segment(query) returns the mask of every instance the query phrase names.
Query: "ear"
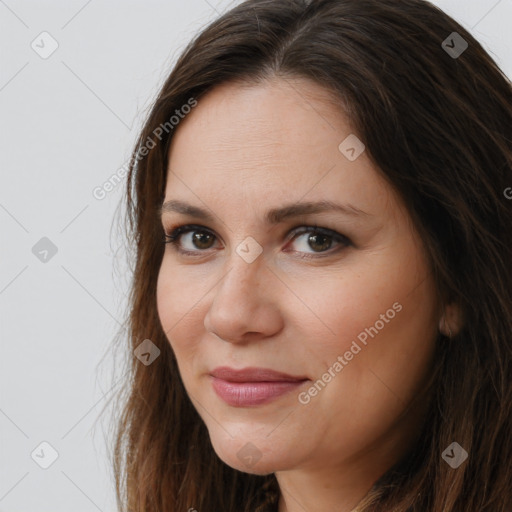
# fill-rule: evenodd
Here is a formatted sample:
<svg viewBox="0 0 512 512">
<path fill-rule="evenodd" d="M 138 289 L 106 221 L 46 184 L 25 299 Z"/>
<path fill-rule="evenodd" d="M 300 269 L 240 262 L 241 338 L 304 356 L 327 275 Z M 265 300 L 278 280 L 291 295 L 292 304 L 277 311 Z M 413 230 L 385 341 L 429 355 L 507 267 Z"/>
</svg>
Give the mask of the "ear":
<svg viewBox="0 0 512 512">
<path fill-rule="evenodd" d="M 453 302 L 444 306 L 444 310 L 439 321 L 439 331 L 444 335 L 448 337 L 451 331 L 451 337 L 452 337 L 458 334 L 462 328 L 463 324 L 463 318 L 462 311 L 460 307 L 457 303 Z"/>
</svg>

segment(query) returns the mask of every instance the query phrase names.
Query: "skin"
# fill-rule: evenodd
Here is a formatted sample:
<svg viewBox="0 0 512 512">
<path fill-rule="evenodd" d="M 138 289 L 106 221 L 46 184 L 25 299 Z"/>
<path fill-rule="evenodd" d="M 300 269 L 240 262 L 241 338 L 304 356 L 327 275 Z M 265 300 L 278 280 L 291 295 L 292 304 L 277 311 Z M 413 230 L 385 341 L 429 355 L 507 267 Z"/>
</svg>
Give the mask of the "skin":
<svg viewBox="0 0 512 512">
<path fill-rule="evenodd" d="M 312 81 L 275 79 L 251 87 L 229 82 L 210 91 L 179 126 L 171 144 L 165 200 L 177 199 L 208 210 L 214 217 L 213 223 L 179 213 L 164 213 L 161 221 L 167 234 L 178 225 L 197 224 L 212 233 L 195 245 L 190 232 L 180 236 L 181 247 L 199 256 L 180 255 L 172 244 L 167 244 L 158 277 L 157 296 L 159 318 L 175 354 L 185 388 L 208 429 L 215 453 L 229 466 L 248 473 L 265 474 L 275 472 L 281 489 L 279 512 L 351 511 L 381 474 L 403 455 L 416 438 L 426 400 L 411 401 L 420 394 L 431 369 L 435 342 L 442 315 L 422 243 L 401 201 L 364 152 L 354 161 L 349 161 L 337 147 L 352 131 L 342 110 L 333 106 L 326 91 Z M 233 408 L 215 394 L 208 374 L 215 366 L 237 367 L 258 366 L 307 377 L 312 381 L 266 405 Z M 336 211 L 291 218 L 271 227 L 263 221 L 266 210 L 290 203 L 322 200 L 354 205 L 368 214 L 350 217 Z M 349 348 L 358 335 L 381 319 L 395 302 L 403 306 L 361 349 L 307 404 L 299 403 L 298 392 L 306 392 Z M 332 238 L 308 241 L 312 233 L 293 235 L 294 228 L 316 225 L 345 235 L 353 244 L 346 246 Z M 235 249 L 250 235 L 264 250 L 251 264 L 238 255 Z M 261 458 L 251 468 L 237 454 L 250 441 Z"/>
</svg>

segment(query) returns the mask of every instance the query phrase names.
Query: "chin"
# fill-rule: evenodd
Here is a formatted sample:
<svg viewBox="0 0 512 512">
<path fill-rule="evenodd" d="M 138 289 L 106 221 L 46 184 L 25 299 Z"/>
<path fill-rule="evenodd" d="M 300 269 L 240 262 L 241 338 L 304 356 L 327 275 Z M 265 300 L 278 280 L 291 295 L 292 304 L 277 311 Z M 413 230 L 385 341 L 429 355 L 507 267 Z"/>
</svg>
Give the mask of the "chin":
<svg viewBox="0 0 512 512">
<path fill-rule="evenodd" d="M 224 454 L 217 454 L 219 458 L 226 464 L 232 468 L 244 473 L 262 476 L 274 473 L 274 472 L 284 470 L 275 460 L 268 460 L 264 461 L 263 458 L 253 464 L 247 464 L 239 460 L 236 453 L 231 453 L 227 456 Z"/>
<path fill-rule="evenodd" d="M 211 437 L 212 445 L 218 457 L 227 465 L 241 472 L 258 475 L 265 475 L 288 469 L 294 464 L 289 459 L 290 457 L 275 451 L 275 440 L 273 444 L 269 439 L 260 441 L 258 440 L 242 440 L 244 438 L 232 439 L 224 435 L 222 439 L 216 439 Z"/>
</svg>

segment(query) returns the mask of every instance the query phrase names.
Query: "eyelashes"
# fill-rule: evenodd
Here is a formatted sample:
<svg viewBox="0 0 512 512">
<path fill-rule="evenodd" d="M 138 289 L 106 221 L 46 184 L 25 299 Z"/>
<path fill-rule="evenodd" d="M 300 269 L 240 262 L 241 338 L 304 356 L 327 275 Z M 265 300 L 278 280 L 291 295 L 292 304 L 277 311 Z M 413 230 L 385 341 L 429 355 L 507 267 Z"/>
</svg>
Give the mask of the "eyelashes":
<svg viewBox="0 0 512 512">
<path fill-rule="evenodd" d="M 287 244 L 292 243 L 303 235 L 309 234 L 309 237 L 303 237 L 304 241 L 302 245 L 302 249 L 312 249 L 311 243 L 320 245 L 323 249 L 327 245 L 327 250 L 313 251 L 314 252 L 290 251 L 302 254 L 301 258 L 319 258 L 333 255 L 354 244 L 346 236 L 330 229 L 315 226 L 302 226 L 292 230 L 292 236 L 290 240 Z M 213 247 L 199 248 L 195 245 L 195 250 L 183 249 L 182 244 L 182 238 L 189 233 L 193 234 L 191 243 L 193 247 L 195 242 L 200 245 L 217 239 L 214 233 L 206 227 L 192 224 L 178 226 L 169 233 L 165 233 L 163 243 L 168 244 L 181 255 L 193 257 L 200 257 L 205 255 Z M 336 250 L 332 250 L 333 245 L 337 246 Z"/>
</svg>

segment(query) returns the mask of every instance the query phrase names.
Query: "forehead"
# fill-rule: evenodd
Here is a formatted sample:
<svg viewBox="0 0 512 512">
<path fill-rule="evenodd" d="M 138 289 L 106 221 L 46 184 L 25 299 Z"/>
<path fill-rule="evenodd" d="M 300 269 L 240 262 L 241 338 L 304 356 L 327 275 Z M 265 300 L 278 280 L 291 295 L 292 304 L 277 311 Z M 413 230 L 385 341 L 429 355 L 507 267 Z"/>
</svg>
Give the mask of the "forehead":
<svg viewBox="0 0 512 512">
<path fill-rule="evenodd" d="M 364 151 L 354 162 L 347 159 L 338 147 L 349 135 L 355 135 L 340 105 L 335 105 L 333 97 L 329 92 L 311 81 L 299 79 L 276 79 L 271 81 L 253 85 L 230 83 L 219 86 L 200 99 L 197 106 L 178 126 L 171 142 L 166 192 L 166 196 L 200 200 L 208 205 L 217 202 L 221 196 L 240 208 L 298 200 L 303 197 L 309 201 L 325 199 L 350 202 L 366 211 L 376 211 L 393 201 L 393 195 L 387 183 L 376 170 Z"/>
</svg>

